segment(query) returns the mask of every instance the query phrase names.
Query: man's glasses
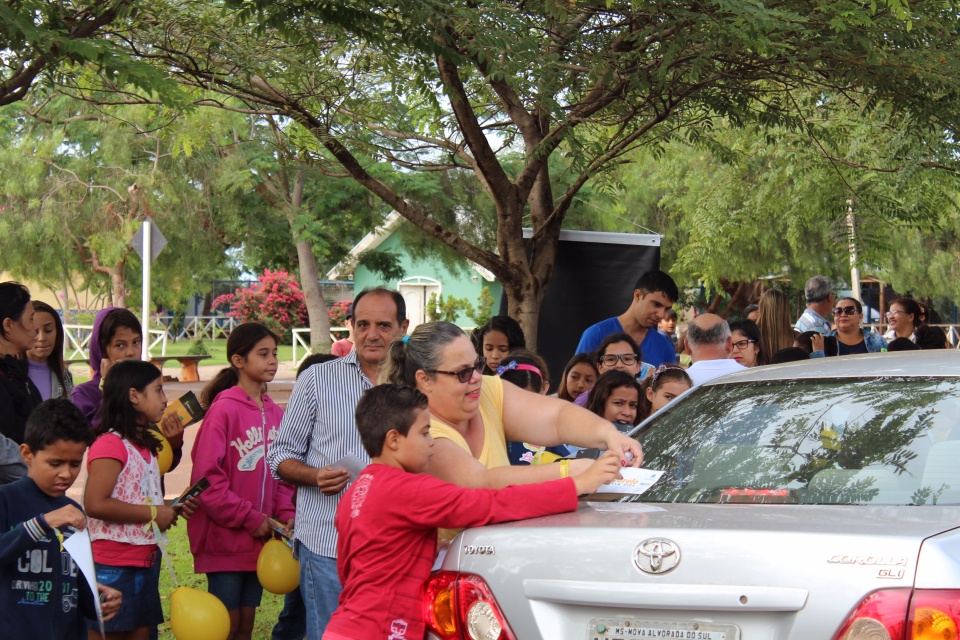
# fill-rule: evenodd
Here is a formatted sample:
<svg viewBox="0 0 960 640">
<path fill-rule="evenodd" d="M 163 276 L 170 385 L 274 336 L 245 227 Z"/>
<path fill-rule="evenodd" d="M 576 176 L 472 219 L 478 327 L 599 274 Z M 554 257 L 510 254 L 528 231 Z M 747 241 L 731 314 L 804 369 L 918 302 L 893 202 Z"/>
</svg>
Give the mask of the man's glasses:
<svg viewBox="0 0 960 640">
<path fill-rule="evenodd" d="M 732 349 L 737 350 L 741 350 L 746 349 L 748 345 L 756 342 L 756 340 L 748 339 L 747 339 L 731 343 Z"/>
<path fill-rule="evenodd" d="M 833 309 L 834 316 L 847 315 L 855 315 L 857 312 L 856 307 L 852 305 L 848 306 L 842 307 L 837 307 Z"/>
<path fill-rule="evenodd" d="M 480 373 L 484 368 L 486 361 L 485 357 L 480 357 L 474 365 L 457 371 L 434 370 L 433 373 L 437 373 L 456 376 L 460 383 L 465 383 L 469 382 L 475 372 Z"/>
<path fill-rule="evenodd" d="M 616 366 L 618 361 L 622 362 L 625 366 L 634 366 L 638 361 L 638 357 L 634 354 L 605 354 L 599 358 L 599 362 L 606 366 L 611 367 Z"/>
</svg>

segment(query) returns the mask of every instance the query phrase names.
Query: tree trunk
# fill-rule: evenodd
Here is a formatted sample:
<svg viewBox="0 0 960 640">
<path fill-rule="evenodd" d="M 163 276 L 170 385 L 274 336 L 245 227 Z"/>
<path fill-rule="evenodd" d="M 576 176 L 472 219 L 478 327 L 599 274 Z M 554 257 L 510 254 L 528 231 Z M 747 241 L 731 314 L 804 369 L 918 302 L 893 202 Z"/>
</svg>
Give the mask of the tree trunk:
<svg viewBox="0 0 960 640">
<path fill-rule="evenodd" d="M 535 295 L 532 279 L 525 278 L 523 282 L 515 280 L 512 284 L 504 284 L 504 289 L 507 299 L 507 314 L 519 323 L 524 333 L 527 349 L 535 352 L 537 347 L 539 311 L 542 300 L 542 295 Z"/>
<path fill-rule="evenodd" d="M 329 353 L 331 344 L 329 317 L 326 303 L 319 284 L 318 266 L 309 241 L 293 238 L 298 257 L 300 282 L 304 295 L 308 315 L 310 332 L 310 348 L 313 353 Z M 305 172 L 301 166 L 296 174 L 291 201 L 291 214 L 288 218 L 293 231 L 293 213 L 299 210 L 302 204 L 305 184 Z"/>
<path fill-rule="evenodd" d="M 128 295 L 125 285 L 123 275 L 124 263 L 122 262 L 115 265 L 110 268 L 110 274 L 112 305 L 117 307 L 126 308 L 126 299 Z"/>
</svg>

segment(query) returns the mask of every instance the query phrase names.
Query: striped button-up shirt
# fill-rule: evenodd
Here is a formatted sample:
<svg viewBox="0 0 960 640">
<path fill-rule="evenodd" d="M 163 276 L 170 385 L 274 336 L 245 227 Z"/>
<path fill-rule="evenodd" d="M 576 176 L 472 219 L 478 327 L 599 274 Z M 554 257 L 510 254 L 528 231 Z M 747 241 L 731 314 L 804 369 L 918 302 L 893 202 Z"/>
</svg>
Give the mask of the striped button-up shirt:
<svg viewBox="0 0 960 640">
<path fill-rule="evenodd" d="M 277 468 L 284 460 L 293 459 L 319 469 L 332 464 L 351 454 L 368 464 L 369 457 L 363 448 L 354 417 L 356 406 L 363 392 L 374 386 L 361 369 L 355 351 L 340 359 L 312 366 L 302 373 L 296 382 L 277 436 L 269 455 L 269 462 L 272 473 L 277 477 Z M 336 558 L 337 538 L 334 519 L 342 492 L 328 497 L 317 486 L 298 486 L 295 531 L 296 538 L 315 554 L 331 558 Z"/>
</svg>

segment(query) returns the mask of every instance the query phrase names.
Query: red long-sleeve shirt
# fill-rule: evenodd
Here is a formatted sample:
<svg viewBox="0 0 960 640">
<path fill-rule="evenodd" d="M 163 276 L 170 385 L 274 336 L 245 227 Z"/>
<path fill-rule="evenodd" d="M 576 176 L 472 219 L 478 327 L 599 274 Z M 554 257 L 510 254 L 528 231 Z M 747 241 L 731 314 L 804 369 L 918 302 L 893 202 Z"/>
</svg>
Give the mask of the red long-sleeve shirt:
<svg viewBox="0 0 960 640">
<path fill-rule="evenodd" d="M 577 494 L 571 478 L 536 484 L 512 486 L 499 490 L 463 488 L 423 474 L 412 474 L 388 465 L 372 464 L 366 468 L 340 501 L 335 520 L 338 533 L 338 575 L 343 586 L 338 607 L 326 629 L 330 633 L 350 638 L 393 640 L 420 640 L 425 634 L 422 612 L 422 590 L 436 555 L 437 529 L 478 526 L 576 510 Z"/>
</svg>

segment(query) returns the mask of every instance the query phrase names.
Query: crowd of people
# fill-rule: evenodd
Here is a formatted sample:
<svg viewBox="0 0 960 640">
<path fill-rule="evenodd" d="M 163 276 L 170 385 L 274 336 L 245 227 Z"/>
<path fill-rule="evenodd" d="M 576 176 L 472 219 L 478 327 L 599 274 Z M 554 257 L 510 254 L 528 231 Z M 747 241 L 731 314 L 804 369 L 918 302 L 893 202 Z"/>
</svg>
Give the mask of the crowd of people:
<svg viewBox="0 0 960 640">
<path fill-rule="evenodd" d="M 792 360 L 915 348 L 946 348 L 946 335 L 927 321 L 927 309 L 910 298 L 898 298 L 888 308 L 889 331 L 884 337 L 863 327 L 863 305 L 854 298 L 836 297 L 831 280 L 818 275 L 805 285 L 806 309 L 794 320 L 785 293 L 771 288 L 735 322 L 704 312 L 682 324 L 674 308 L 680 291 L 668 274 L 655 270 L 640 276 L 626 311 L 587 328 L 554 385 L 544 359 L 528 347 L 521 326 L 508 316 L 496 316 L 469 335 L 452 323 L 428 321 L 409 332 L 404 298 L 385 287 L 359 292 L 349 311 L 350 336 L 336 345 L 335 353 L 310 356 L 302 365 L 285 411 L 266 392 L 278 369 L 278 336 L 259 323 L 236 326 L 227 342 L 228 365 L 202 390 L 201 403 L 207 411 L 192 449 L 191 483 L 205 478 L 210 485 L 199 497 L 171 506 L 164 501 L 160 454 L 169 445 L 172 469 L 182 457 L 184 425 L 168 406 L 159 369 L 140 359 L 143 331 L 136 317 L 126 309 L 109 308 L 97 313 L 90 343 L 91 381 L 75 386 L 63 359 L 64 330 L 57 313 L 16 283 L 0 283 L 0 613 L 22 637 L 100 638 L 92 600 L 62 544 L 75 530 L 89 531 L 107 639 L 153 639 L 163 618 L 158 587 L 167 530 L 185 522 L 195 569 L 230 614 L 230 639 L 250 638 L 263 593 L 255 569 L 264 542 L 281 533 L 291 537 L 300 568 L 300 587 L 287 595 L 272 634 L 273 639 L 423 638 L 425 626 L 420 591 L 439 550 L 463 528 L 576 509 L 576 498 L 616 478 L 621 467 L 641 465 L 643 453 L 631 430 L 695 385 L 728 373 Z M 86 452 L 88 473 L 81 506 L 64 495 L 78 475 Z M 576 455 L 587 449 L 607 452 L 599 456 Z"/>
</svg>

